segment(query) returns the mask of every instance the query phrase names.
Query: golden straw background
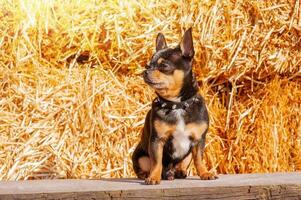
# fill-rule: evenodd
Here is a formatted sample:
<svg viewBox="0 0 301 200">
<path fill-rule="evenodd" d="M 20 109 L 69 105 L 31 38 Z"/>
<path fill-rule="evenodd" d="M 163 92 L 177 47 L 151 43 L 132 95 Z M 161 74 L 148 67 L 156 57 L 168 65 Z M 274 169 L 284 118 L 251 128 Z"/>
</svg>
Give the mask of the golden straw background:
<svg viewBox="0 0 301 200">
<path fill-rule="evenodd" d="M 205 97 L 210 114 L 210 128 L 207 139 L 205 158 L 208 168 L 219 173 L 244 173 L 297 171 L 301 169 L 301 0 L 254 0 L 250 1 L 238 0 L 199 0 L 183 1 L 131 0 L 86 1 L 82 0 L 0 0 L 0 179 L 5 180 L 40 179 L 45 178 L 77 178 L 130 177 L 134 176 L 130 157 L 139 138 L 139 133 L 143 125 L 145 116 L 155 95 L 151 89 L 145 85 L 140 75 L 153 52 L 155 39 L 158 32 L 164 33 L 170 46 L 177 45 L 185 29 L 192 26 L 196 54 L 194 65 L 200 87 L 200 93 Z"/>
</svg>

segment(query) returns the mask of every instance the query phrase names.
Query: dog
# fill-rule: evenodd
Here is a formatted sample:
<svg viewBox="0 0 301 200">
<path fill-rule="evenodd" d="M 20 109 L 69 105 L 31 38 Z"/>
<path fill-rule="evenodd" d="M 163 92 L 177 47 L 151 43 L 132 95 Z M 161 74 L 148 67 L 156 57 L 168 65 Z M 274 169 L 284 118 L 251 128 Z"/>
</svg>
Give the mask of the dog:
<svg viewBox="0 0 301 200">
<path fill-rule="evenodd" d="M 185 32 L 181 41 L 175 48 L 169 48 L 162 33 L 158 34 L 156 40 L 156 51 L 153 55 L 150 62 L 146 65 L 146 69 L 143 73 L 143 78 L 146 83 L 155 90 L 157 97 L 152 103 L 151 109 L 147 114 L 140 141 L 133 153 L 132 158 L 134 171 L 139 179 L 145 179 L 145 183 L 149 185 L 159 184 L 161 179 L 172 180 L 176 178 L 186 178 L 187 174 L 187 169 L 193 159 L 199 177 L 203 180 L 212 180 L 217 178 L 216 175 L 208 171 L 203 161 L 203 154 L 205 143 L 205 139 L 209 124 L 208 112 L 203 97 L 198 94 L 198 85 L 192 70 L 193 58 L 195 53 L 193 45 L 192 30 L 190 27 Z"/>
</svg>

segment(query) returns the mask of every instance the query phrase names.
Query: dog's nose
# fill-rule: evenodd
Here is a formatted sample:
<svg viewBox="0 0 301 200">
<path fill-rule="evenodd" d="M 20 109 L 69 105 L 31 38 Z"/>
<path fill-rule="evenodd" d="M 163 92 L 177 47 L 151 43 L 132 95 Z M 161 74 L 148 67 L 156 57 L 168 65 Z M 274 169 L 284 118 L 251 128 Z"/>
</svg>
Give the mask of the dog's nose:
<svg viewBox="0 0 301 200">
<path fill-rule="evenodd" d="M 146 77 L 147 76 L 150 74 L 150 70 L 145 70 L 143 75 Z"/>
<path fill-rule="evenodd" d="M 149 69 L 151 66 L 151 62 L 149 61 L 145 66 L 146 69 Z"/>
</svg>

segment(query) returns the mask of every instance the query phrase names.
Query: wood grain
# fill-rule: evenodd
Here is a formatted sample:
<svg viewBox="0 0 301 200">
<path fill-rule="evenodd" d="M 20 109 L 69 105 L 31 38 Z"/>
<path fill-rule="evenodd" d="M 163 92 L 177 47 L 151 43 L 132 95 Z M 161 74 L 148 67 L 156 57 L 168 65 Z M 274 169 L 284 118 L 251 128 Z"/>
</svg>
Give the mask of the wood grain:
<svg viewBox="0 0 301 200">
<path fill-rule="evenodd" d="M 11 200 L 16 199 L 82 199 L 90 200 L 95 199 L 301 199 L 301 172 L 296 172 L 292 173 L 253 174 L 225 175 L 219 175 L 219 180 L 203 181 L 196 177 L 190 177 L 184 180 L 162 181 L 160 185 L 143 185 L 144 181 L 135 179 L 112 179 L 90 180 L 40 180 L 18 181 L 0 181 L 0 199 L 7 199 Z"/>
</svg>

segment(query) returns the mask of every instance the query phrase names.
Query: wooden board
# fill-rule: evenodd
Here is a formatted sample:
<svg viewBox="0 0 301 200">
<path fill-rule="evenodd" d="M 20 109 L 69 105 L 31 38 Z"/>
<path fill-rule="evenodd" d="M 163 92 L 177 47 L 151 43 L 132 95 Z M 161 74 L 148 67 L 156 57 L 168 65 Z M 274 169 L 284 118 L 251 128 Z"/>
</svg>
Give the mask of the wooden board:
<svg viewBox="0 0 301 200">
<path fill-rule="evenodd" d="M 219 175 L 219 179 L 210 181 L 204 181 L 197 178 L 199 177 L 191 177 L 182 180 L 164 181 L 159 185 L 150 186 L 144 185 L 142 180 L 134 179 L 112 179 L 90 180 L 41 180 L 19 181 L 0 181 L 0 199 L 78 199 L 144 199 L 241 199 L 301 199 L 301 172 L 294 173 L 253 174 L 227 175 Z"/>
</svg>

